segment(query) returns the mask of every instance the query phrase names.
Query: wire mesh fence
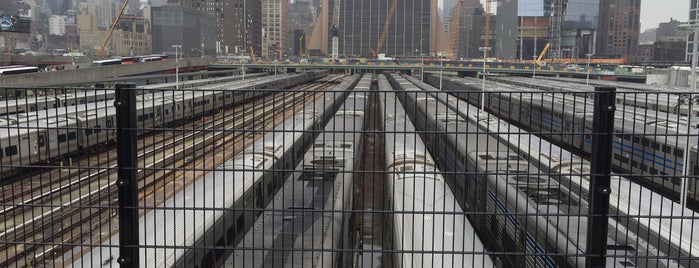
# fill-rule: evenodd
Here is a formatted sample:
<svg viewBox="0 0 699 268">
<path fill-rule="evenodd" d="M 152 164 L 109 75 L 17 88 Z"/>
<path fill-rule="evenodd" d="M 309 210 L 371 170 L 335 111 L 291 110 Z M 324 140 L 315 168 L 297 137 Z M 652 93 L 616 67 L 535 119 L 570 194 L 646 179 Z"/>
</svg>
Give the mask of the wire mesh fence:
<svg viewBox="0 0 699 268">
<path fill-rule="evenodd" d="M 116 89 L 85 89 L 37 90 L 0 100 L 0 136 L 2 187 L 0 238 L 0 266 L 97 267 L 105 266 L 182 267 L 586 267 L 699 267 L 699 236 L 693 234 L 697 225 L 697 106 L 688 92 L 633 90 L 617 85 L 617 90 L 596 91 L 589 85 L 538 79 L 513 78 L 521 84 L 490 78 L 486 81 L 426 75 L 425 83 L 407 75 L 389 74 L 328 75 L 322 71 L 271 76 L 252 76 L 247 79 L 184 89 L 120 86 Z"/>
</svg>

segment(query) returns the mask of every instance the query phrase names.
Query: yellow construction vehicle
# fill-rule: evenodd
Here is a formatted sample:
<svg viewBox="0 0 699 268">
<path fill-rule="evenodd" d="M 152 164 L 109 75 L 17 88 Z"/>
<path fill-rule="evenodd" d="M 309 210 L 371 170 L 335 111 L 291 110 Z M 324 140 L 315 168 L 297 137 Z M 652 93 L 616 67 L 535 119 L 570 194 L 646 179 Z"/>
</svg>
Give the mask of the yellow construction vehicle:
<svg viewBox="0 0 699 268">
<path fill-rule="evenodd" d="M 543 57 L 546 53 L 552 44 L 548 43 L 546 45 L 536 60 L 535 63 L 536 64 L 539 66 L 546 66 L 546 62 L 543 62 L 541 61 Z"/>
<path fill-rule="evenodd" d="M 250 47 L 250 55 L 252 58 L 253 62 L 256 62 L 256 60 L 253 47 L 251 45 Z"/>
<path fill-rule="evenodd" d="M 103 42 L 99 49 L 96 53 L 97 56 L 101 56 L 104 52 L 105 47 L 111 36 L 117 24 L 127 5 L 129 0 L 125 0 L 120 9 L 114 21 L 107 34 L 107 36 Z"/>
</svg>

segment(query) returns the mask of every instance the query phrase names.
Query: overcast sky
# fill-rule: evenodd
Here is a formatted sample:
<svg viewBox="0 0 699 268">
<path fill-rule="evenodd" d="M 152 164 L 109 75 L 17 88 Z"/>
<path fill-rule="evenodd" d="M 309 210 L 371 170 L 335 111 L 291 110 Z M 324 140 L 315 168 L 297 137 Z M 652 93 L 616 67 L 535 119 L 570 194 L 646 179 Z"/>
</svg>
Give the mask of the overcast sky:
<svg viewBox="0 0 699 268">
<path fill-rule="evenodd" d="M 668 22 L 672 18 L 681 21 L 687 21 L 689 14 L 688 10 L 689 6 L 689 1 L 685 0 L 641 0 L 641 31 L 651 28 L 656 28 L 660 22 Z M 495 3 L 492 7 L 494 12 L 496 8 Z M 442 0 L 438 0 L 441 7 Z M 485 5 L 485 0 L 480 1 Z"/>
<path fill-rule="evenodd" d="M 641 0 L 641 31 L 651 28 L 656 28 L 660 22 L 669 22 L 671 17 L 679 21 L 687 21 L 689 14 L 689 1 L 673 0 Z"/>
</svg>

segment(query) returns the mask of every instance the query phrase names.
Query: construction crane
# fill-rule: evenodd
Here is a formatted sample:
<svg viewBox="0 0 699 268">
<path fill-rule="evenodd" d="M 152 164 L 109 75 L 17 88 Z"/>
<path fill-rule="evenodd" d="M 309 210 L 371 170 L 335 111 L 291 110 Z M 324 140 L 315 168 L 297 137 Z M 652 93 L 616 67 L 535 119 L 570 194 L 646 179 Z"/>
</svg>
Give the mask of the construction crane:
<svg viewBox="0 0 699 268">
<path fill-rule="evenodd" d="M 375 51 L 373 49 L 372 52 L 374 53 L 374 57 L 377 57 L 381 50 L 381 48 L 387 36 L 392 18 L 394 14 L 397 7 L 397 0 L 392 0 L 390 8 L 389 6 L 388 14 L 385 21 L 384 26 L 378 41 L 377 47 Z"/>
<path fill-rule="evenodd" d="M 489 47 L 490 45 L 490 26 L 491 18 L 490 20 L 491 14 L 491 9 L 492 1 L 494 0 L 486 0 L 485 8 L 485 12 L 484 33 L 484 47 Z M 486 49 L 485 54 L 486 59 L 488 56 L 488 52 Z"/>
<path fill-rule="evenodd" d="M 103 42 L 99 49 L 96 53 L 97 56 L 101 56 L 104 52 L 105 47 L 111 36 L 115 28 L 128 3 L 128 0 L 124 0 L 124 2 L 121 7 L 114 21 L 107 34 L 107 36 Z"/>
</svg>

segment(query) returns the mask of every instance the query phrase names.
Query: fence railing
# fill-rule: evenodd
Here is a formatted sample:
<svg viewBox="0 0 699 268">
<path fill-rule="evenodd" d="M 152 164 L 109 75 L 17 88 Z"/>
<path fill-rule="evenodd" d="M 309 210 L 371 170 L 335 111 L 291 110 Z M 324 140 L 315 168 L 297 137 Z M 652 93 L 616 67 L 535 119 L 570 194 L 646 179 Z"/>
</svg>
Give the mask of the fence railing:
<svg viewBox="0 0 699 268">
<path fill-rule="evenodd" d="M 697 107 L 690 92 L 645 92 L 608 88 L 578 92 L 525 89 L 521 86 L 480 92 L 443 81 L 441 91 L 407 76 L 366 74 L 349 77 L 329 76 L 301 86 L 279 91 L 272 83 L 289 83 L 295 75 L 276 80 L 260 77 L 220 87 L 145 89 L 122 84 L 115 89 L 85 89 L 37 90 L 0 101 L 0 147 L 2 198 L 0 232 L 0 266 L 178 266 L 275 267 L 279 266 L 370 267 L 699 267 L 697 196 Z"/>
</svg>

